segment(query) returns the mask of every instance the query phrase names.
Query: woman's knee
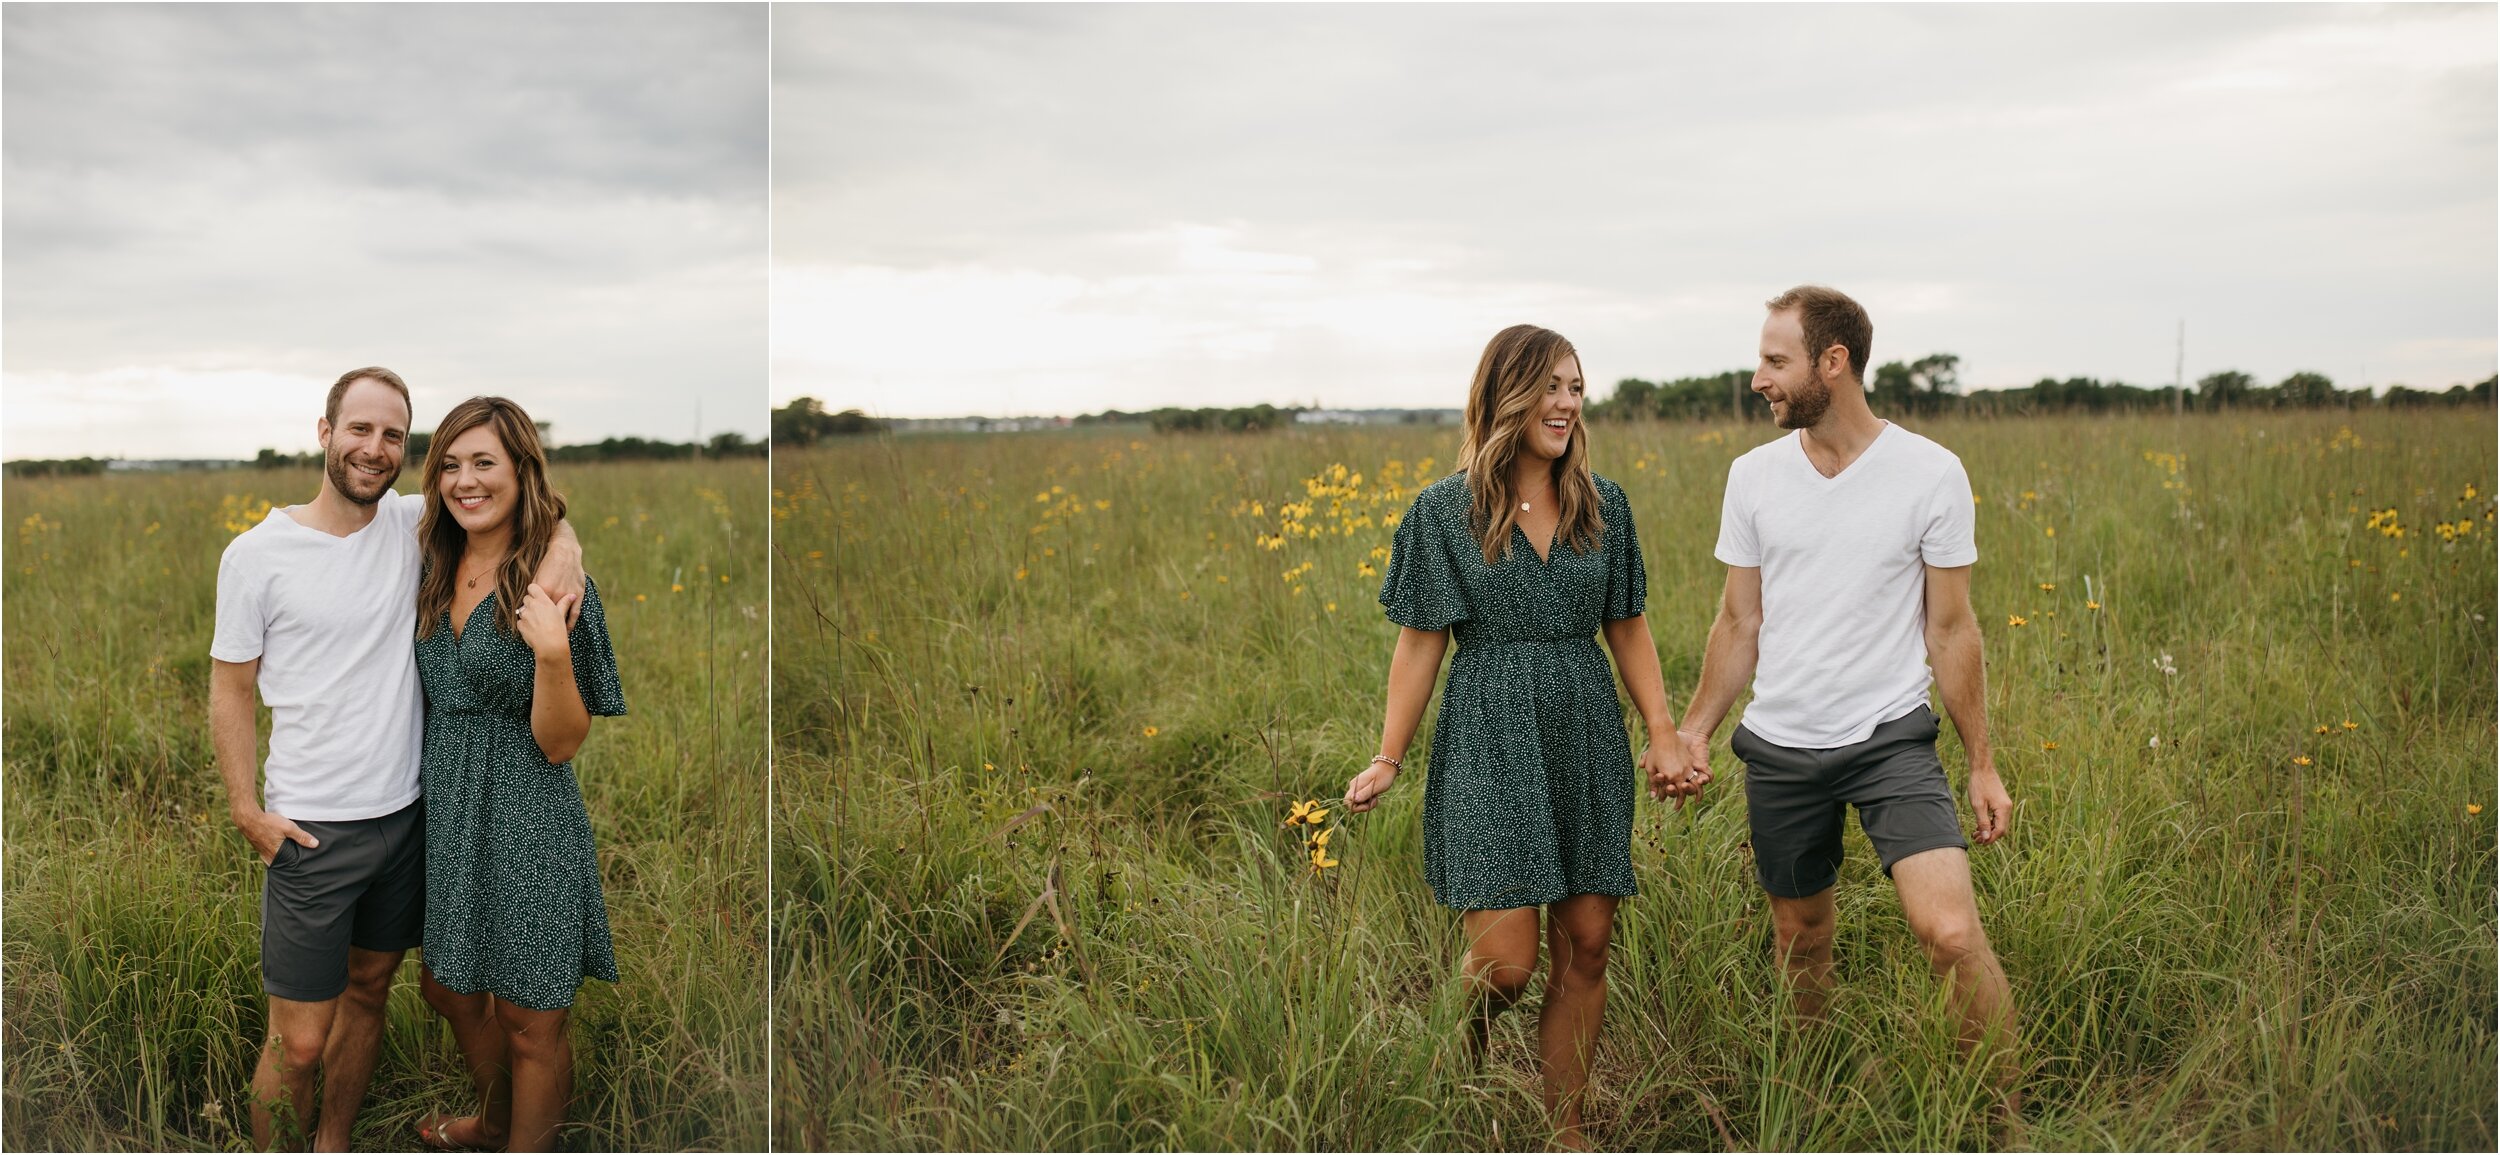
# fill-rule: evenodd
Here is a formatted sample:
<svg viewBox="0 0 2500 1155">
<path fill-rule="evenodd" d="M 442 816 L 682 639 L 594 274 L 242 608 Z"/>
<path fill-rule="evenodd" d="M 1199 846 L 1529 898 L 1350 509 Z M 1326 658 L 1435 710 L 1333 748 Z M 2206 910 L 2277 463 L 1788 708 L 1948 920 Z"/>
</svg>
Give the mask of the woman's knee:
<svg viewBox="0 0 2500 1155">
<path fill-rule="evenodd" d="M 1464 968 L 1470 981 L 1479 993 L 1504 1004 L 1518 1001 L 1522 997 L 1533 978 L 1537 961 L 1534 952 L 1523 955 L 1471 953 Z"/>
<path fill-rule="evenodd" d="M 568 1011 L 534 1011 L 497 1000 L 494 1013 L 495 1020 L 503 1032 L 515 1061 L 550 1061 L 564 1054 L 568 1046 Z"/>
<path fill-rule="evenodd" d="M 453 990 L 441 984 L 428 969 L 423 974 L 420 987 L 426 1003 L 445 1018 L 457 1021 L 473 1021 L 488 1017 L 490 996 L 484 993 L 466 994 Z"/>
</svg>

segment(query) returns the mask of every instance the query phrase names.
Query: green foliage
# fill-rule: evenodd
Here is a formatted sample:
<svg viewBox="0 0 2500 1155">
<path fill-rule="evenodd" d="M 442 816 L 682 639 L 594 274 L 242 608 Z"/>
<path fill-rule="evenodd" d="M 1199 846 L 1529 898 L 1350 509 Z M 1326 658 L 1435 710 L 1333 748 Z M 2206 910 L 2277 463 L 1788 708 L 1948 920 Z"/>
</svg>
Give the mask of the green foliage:
<svg viewBox="0 0 2500 1155">
<path fill-rule="evenodd" d="M 1763 410 L 1750 391 L 1752 370 L 1733 370 L 1715 375 L 1680 378 L 1658 384 L 1634 377 L 1620 380 L 1611 396 L 1587 405 L 1588 417 L 1600 420 L 1628 420 L 1654 418 L 1739 420 Z"/>
<path fill-rule="evenodd" d="M 772 444 L 794 447 L 806 447 L 825 437 L 878 432 L 885 428 L 885 423 L 868 417 L 860 409 L 850 409 L 835 413 L 826 412 L 821 401 L 811 397 L 794 399 L 788 406 L 772 410 L 770 434 Z"/>
<path fill-rule="evenodd" d="M 8 461 L 1 467 L 8 476 L 40 477 L 53 476 L 79 476 L 99 474 L 106 470 L 107 460 L 87 457 L 73 459 L 21 459 Z"/>
<path fill-rule="evenodd" d="M 1331 818 L 1340 867 L 1316 876 L 1281 820 L 1291 799 L 1333 799 L 1375 748 L 1393 629 L 1374 604 L 1384 520 L 1455 454 L 1455 429 L 1373 428 L 1148 440 L 1120 430 L 838 445 L 775 456 L 777 1063 L 776 1141 L 785 1148 L 1513 1149 L 1540 1146 L 1532 997 L 1502 1022 L 1484 1073 L 1458 1066 L 1457 919 L 1432 903 L 1420 872 L 1424 741 L 1379 811 Z M 2495 1139 L 2494 650 L 2493 447 L 2489 426 L 2434 414 L 2360 412 L 1918 423 L 1964 458 L 1980 498 L 1978 574 L 1997 756 L 2019 805 L 2011 841 L 1972 856 L 1983 917 L 2014 984 L 2028 1059 L 2029 1144 L 2038 1148 L 2489 1149 Z M 1984 1084 L 1948 1039 L 1935 985 L 1860 834 L 1839 883 L 1841 992 L 1831 1028 L 1800 1033 L 1784 1023 L 1747 847 L 1742 778 L 1720 738 L 1719 784 L 1687 810 L 1641 805 L 1634 856 L 1643 892 L 1622 910 L 1590 1118 L 1597 1144 L 1626 1149 L 1975 1149 L 1989 1144 Z M 1728 460 L 1770 435 L 1763 427 L 1630 422 L 1593 431 L 1595 466 L 1630 493 L 1649 558 L 1649 620 L 1680 709 L 1725 572 L 1709 555 Z"/>
<path fill-rule="evenodd" d="M 212 1149 L 248 1142 L 247 1086 L 264 1022 L 257 947 L 259 865 L 228 821 L 206 725 L 214 582 L 223 545 L 271 504 L 307 500 L 320 484 L 317 470 L 10 480 L 4 493 L 12 531 L 5 576 L 5 874 L 5 1145 L 12 1149 Z M 765 552 L 762 462 L 558 466 L 590 572 L 599 580 L 631 713 L 599 721 L 576 763 L 597 835 L 623 984 L 586 983 L 574 1010 L 577 1086 L 569 1143 L 585 1149 L 755 1149 L 765 1141 L 763 897 Z M 406 1147 L 425 1111 L 470 1103 L 467 1079 L 445 1029 L 418 996 L 413 958 L 393 992 L 381 1064 L 357 1129 L 360 1147 Z"/>
</svg>

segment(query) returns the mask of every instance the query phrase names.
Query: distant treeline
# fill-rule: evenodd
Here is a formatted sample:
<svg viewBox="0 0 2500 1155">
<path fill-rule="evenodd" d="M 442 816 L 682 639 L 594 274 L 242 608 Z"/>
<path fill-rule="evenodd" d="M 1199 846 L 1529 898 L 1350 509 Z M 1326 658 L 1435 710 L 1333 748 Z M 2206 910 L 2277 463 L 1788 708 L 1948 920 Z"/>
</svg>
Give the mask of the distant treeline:
<svg viewBox="0 0 2500 1155">
<path fill-rule="evenodd" d="M 770 437 L 773 444 L 804 447 L 829 436 L 879 432 L 887 428 L 884 423 L 855 408 L 828 414 L 821 401 L 812 397 L 801 397 L 771 412 Z"/>
<path fill-rule="evenodd" d="M 546 452 L 552 461 L 565 462 L 687 459 L 697 457 L 765 456 L 769 443 L 751 440 L 736 432 L 723 432 L 702 443 L 673 443 L 635 437 L 611 438 L 595 443 L 548 446 Z M 60 460 L 13 460 L 0 465 L 11 476 L 68 476 L 100 474 L 108 470 L 108 460 L 84 457 Z M 324 457 L 317 451 L 289 454 L 265 447 L 244 465 L 254 468 L 320 467 Z M 404 462 L 423 461 L 430 444 L 430 432 L 411 433 L 403 457 Z M 542 438 L 549 425 L 540 423 Z"/>
<path fill-rule="evenodd" d="M 88 457 L 72 459 L 41 459 L 13 460 L 0 464 L 0 470 L 11 476 L 77 476 L 103 473 L 107 467 L 107 460 Z"/>
<path fill-rule="evenodd" d="M 2272 386 L 2260 385 L 2251 374 L 2227 370 L 2202 377 L 2183 396 L 2172 386 L 2144 387 L 2086 377 L 2042 379 L 2027 387 L 1961 392 L 1957 356 L 1942 352 L 1912 362 L 1891 361 L 1877 367 L 1869 384 L 1870 403 L 1878 412 L 1925 415 L 1955 413 L 2001 416 L 2172 410 L 2219 412 L 2238 410 L 2492 406 L 2496 377 L 2438 392 L 2397 385 L 2376 396 L 2368 389 L 2339 390 L 2325 374 L 2297 371 Z M 1653 382 L 1636 378 L 1622 379 L 1611 396 L 1587 407 L 1591 418 L 1762 419 L 1768 415 L 1751 393 L 1752 370 L 1732 370 L 1721 374 Z"/>
<path fill-rule="evenodd" d="M 1148 424 L 1155 432 L 1197 432 L 1208 431 L 1245 432 L 1266 431 L 1292 424 L 1301 407 L 1280 408 L 1262 403 L 1254 406 L 1225 408 L 1213 407 L 1188 408 L 1164 407 L 1142 412 L 1128 412 L 1115 409 L 1074 417 L 1075 425 Z"/>
</svg>

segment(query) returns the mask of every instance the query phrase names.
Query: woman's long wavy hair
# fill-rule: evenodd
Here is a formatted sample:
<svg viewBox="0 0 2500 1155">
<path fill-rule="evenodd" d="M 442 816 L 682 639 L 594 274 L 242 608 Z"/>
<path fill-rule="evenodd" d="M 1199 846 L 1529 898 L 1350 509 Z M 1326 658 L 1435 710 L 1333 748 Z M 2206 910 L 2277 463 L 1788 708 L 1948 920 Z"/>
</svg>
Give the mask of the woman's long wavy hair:
<svg viewBox="0 0 2500 1155">
<path fill-rule="evenodd" d="M 474 397 L 450 409 L 432 434 L 423 471 L 426 503 L 417 530 L 427 568 L 417 595 L 418 638 L 426 638 L 451 606 L 459 566 L 469 535 L 448 512 L 439 481 L 450 444 L 475 427 L 490 426 L 502 444 L 504 458 L 516 477 L 516 498 L 512 515 L 510 549 L 495 571 L 496 629 L 509 635 L 516 627 L 516 615 L 526 596 L 527 587 L 551 544 L 557 525 L 565 517 L 565 505 L 547 481 L 547 460 L 534 422 L 515 402 L 499 397 Z"/>
<path fill-rule="evenodd" d="M 1524 323 L 1501 330 L 1486 346 L 1475 373 L 1464 415 L 1464 434 L 1457 467 L 1467 475 L 1471 498 L 1471 528 L 1479 535 L 1485 563 L 1494 565 L 1508 548 L 1517 518 L 1518 495 L 1513 487 L 1512 470 L 1533 415 L 1543 401 L 1555 365 L 1565 356 L 1577 357 L 1575 348 L 1559 333 Z M 1553 462 L 1553 490 L 1561 515 L 1555 539 L 1583 555 L 1598 546 L 1604 528 L 1588 456 L 1584 422 L 1576 421 L 1566 452 Z"/>
</svg>

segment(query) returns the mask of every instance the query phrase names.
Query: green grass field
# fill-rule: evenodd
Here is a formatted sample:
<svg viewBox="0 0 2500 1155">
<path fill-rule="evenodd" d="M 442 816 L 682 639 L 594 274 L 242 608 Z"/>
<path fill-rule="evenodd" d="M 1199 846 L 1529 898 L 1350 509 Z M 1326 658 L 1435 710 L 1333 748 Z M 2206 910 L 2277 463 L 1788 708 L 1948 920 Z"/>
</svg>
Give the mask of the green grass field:
<svg viewBox="0 0 2500 1155">
<path fill-rule="evenodd" d="M 303 469 L 6 482 L 5 1128 L 0 1138 L 11 1149 L 208 1149 L 248 1147 L 247 1086 L 263 1023 L 258 964 L 259 862 L 228 820 L 207 730 L 214 583 L 221 549 L 268 505 L 310 500 L 319 475 Z M 767 1138 L 764 883 L 767 548 L 763 462 L 751 459 L 703 463 L 571 465 L 554 469 L 605 604 L 630 714 L 598 723 L 576 763 L 600 849 L 623 984 L 588 983 L 576 1005 L 577 1093 L 567 1143 L 578 1149 L 756 1148 Z M 473 1101 L 448 1031 L 419 998 L 413 957 L 392 997 L 382 1059 L 355 1138 L 363 1149 L 415 1148 L 414 1122 L 433 1108 L 466 1109 Z"/>
<path fill-rule="evenodd" d="M 1503 1021 L 1485 1071 L 1457 1068 L 1456 917 L 1433 904 L 1421 875 L 1417 774 L 1370 815 L 1335 818 L 1337 867 L 1316 875 L 1282 818 L 1291 800 L 1335 797 L 1376 746 L 1393 627 L 1373 600 L 1390 516 L 1456 455 L 1455 430 L 1412 428 L 1158 437 L 1132 431 L 857 439 L 775 456 L 776 1141 L 784 1148 L 1533 1148 L 1543 1144 L 1527 1005 Z M 2027 1143 L 2044 1148 L 2492 1149 L 2495 1139 L 2494 420 L 2474 411 L 1934 422 L 1917 426 L 1962 455 L 1980 499 L 1976 603 L 1986 630 L 1992 728 L 2018 812 L 2008 842 L 1973 854 L 1984 919 L 2014 984 L 2028 1068 Z M 1839 994 L 1829 1029 L 1797 1033 L 1778 1015 L 1767 916 L 1747 859 L 1742 780 L 1720 732 L 1717 786 L 1684 812 L 1643 802 L 1634 854 L 1644 893 L 1623 906 L 1589 1120 L 1603 1147 L 1969 1149 L 1988 1145 L 1985 1080 L 1956 1054 L 1923 960 L 1855 823 L 1840 889 Z M 1711 555 L 1726 463 L 1774 433 L 1763 425 L 1598 426 L 1594 465 L 1631 494 L 1650 570 L 1650 617 L 1676 708 L 1690 691 L 1724 571 Z"/>
</svg>

